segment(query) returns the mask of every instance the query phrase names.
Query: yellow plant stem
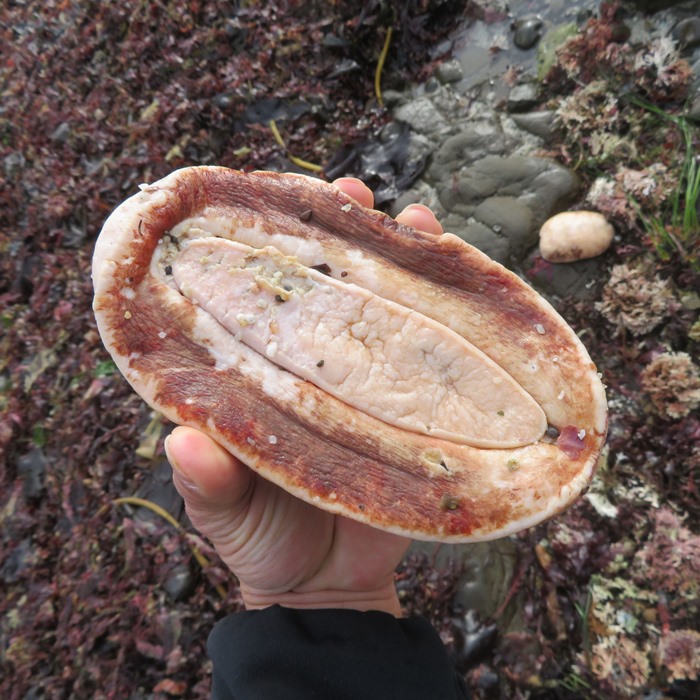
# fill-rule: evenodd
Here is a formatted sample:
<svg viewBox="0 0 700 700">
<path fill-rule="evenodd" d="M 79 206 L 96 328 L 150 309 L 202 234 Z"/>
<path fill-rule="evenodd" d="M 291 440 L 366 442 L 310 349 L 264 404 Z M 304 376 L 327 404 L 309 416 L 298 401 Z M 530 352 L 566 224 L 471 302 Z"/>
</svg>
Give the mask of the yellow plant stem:
<svg viewBox="0 0 700 700">
<path fill-rule="evenodd" d="M 381 78 L 383 69 L 388 52 L 393 32 L 393 28 L 389 26 L 385 39 L 378 61 L 375 73 L 374 88 L 375 86 L 375 94 L 379 105 L 383 108 L 383 99 L 381 87 Z"/>
<path fill-rule="evenodd" d="M 276 124 L 275 120 L 270 120 L 269 125 L 276 143 L 284 150 L 286 155 L 292 163 L 304 169 L 316 172 L 321 172 L 323 167 L 297 157 L 289 153 L 279 130 Z"/>
<path fill-rule="evenodd" d="M 165 520 L 183 535 L 188 535 L 184 529 L 170 513 L 157 504 L 151 501 L 137 497 L 121 497 L 113 500 L 114 504 L 131 505 L 145 507 L 158 515 Z M 208 559 L 199 550 L 195 545 L 188 540 L 188 544 L 194 557 L 204 571 L 211 565 Z M 222 600 L 226 598 L 227 594 L 222 584 L 217 584 L 215 587 Z"/>
</svg>

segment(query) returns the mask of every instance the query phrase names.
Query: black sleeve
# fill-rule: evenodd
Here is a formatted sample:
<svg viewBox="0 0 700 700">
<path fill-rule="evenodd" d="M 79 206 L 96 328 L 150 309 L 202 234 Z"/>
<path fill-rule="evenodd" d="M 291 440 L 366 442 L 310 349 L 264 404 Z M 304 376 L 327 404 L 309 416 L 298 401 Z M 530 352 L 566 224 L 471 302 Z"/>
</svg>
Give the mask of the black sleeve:
<svg viewBox="0 0 700 700">
<path fill-rule="evenodd" d="M 404 700 L 455 700 L 469 697 L 465 682 L 455 670 L 436 631 L 422 618 L 398 619 L 384 612 L 361 612 L 341 609 L 301 610 L 275 606 L 261 611 L 248 611 L 229 616 L 217 623 L 209 638 L 208 649 L 213 662 L 212 700 L 306 700 L 310 699 L 349 700 L 366 700 L 396 698 Z"/>
</svg>

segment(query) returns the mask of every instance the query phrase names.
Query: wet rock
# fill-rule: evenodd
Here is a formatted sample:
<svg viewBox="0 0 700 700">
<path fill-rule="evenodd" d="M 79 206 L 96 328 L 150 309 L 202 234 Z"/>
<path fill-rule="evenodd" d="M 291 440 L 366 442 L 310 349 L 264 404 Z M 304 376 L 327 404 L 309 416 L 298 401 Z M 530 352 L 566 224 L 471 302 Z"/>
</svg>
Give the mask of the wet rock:
<svg viewBox="0 0 700 700">
<path fill-rule="evenodd" d="M 280 120 L 287 119 L 292 122 L 307 113 L 311 107 L 309 103 L 303 100 L 297 100 L 289 101 L 274 97 L 265 97 L 247 106 L 243 115 L 243 122 L 247 124 L 261 123 L 266 125 L 272 120 Z"/>
<path fill-rule="evenodd" d="M 698 95 L 692 102 L 685 115 L 687 118 L 696 122 L 700 122 L 700 95 Z"/>
<path fill-rule="evenodd" d="M 642 10 L 650 12 L 655 12 L 660 10 L 667 9 L 687 1 L 688 0 L 631 0 L 631 3 L 635 5 Z"/>
<path fill-rule="evenodd" d="M 474 218 L 491 229 L 495 234 L 506 239 L 508 243 L 509 255 L 516 260 L 522 258 L 530 247 L 536 242 L 537 236 L 533 227 L 533 212 L 526 204 L 514 197 L 495 196 L 485 199 L 474 211 Z"/>
<path fill-rule="evenodd" d="M 683 48 L 691 48 L 700 45 L 700 17 L 697 16 L 684 19 L 678 22 L 674 27 L 672 31 L 672 36 L 679 44 Z"/>
<path fill-rule="evenodd" d="M 540 82 L 545 78 L 555 63 L 557 49 L 570 37 L 574 35 L 578 32 L 578 25 L 573 22 L 556 26 L 548 30 L 544 35 L 538 45 L 537 50 L 537 78 Z"/>
<path fill-rule="evenodd" d="M 471 245 L 485 253 L 491 258 L 502 264 L 506 265 L 511 261 L 512 251 L 509 240 L 499 232 L 477 221 L 470 221 L 453 214 L 445 217 L 444 229 L 454 233 Z"/>
<path fill-rule="evenodd" d="M 571 262 L 596 257 L 606 251 L 612 243 L 615 230 L 602 214 L 596 212 L 580 211 L 560 213 L 545 222 L 540 231 L 540 254 L 545 261 L 558 263 Z"/>
<path fill-rule="evenodd" d="M 345 59 L 339 63 L 335 69 L 327 76 L 327 80 L 332 80 L 348 73 L 361 70 L 361 65 L 356 61 L 352 59 Z"/>
<path fill-rule="evenodd" d="M 461 64 L 455 59 L 451 59 L 439 65 L 436 70 L 435 75 L 440 82 L 444 84 L 457 82 L 463 78 L 463 70 Z"/>
<path fill-rule="evenodd" d="M 5 559 L 0 568 L 0 580 L 7 584 L 15 583 L 22 578 L 27 570 L 33 566 L 37 559 L 37 555 L 30 538 L 25 538 L 13 549 Z"/>
<path fill-rule="evenodd" d="M 492 124 L 485 123 L 470 126 L 445 140 L 435 153 L 430 168 L 430 177 L 435 180 L 451 177 L 453 172 L 468 163 L 486 156 L 501 153 L 503 146 L 503 134 L 501 130 Z"/>
<path fill-rule="evenodd" d="M 604 278 L 602 258 L 594 258 L 571 263 L 562 264 L 550 263 L 541 258 L 536 248 L 525 261 L 523 266 L 526 271 L 527 277 L 536 289 L 543 294 L 564 298 L 589 299 L 595 295 L 598 281 Z"/>
<path fill-rule="evenodd" d="M 164 589 L 172 601 L 178 601 L 184 599 L 193 591 L 195 583 L 193 574 L 189 565 L 182 563 L 173 568 L 163 585 Z"/>
<path fill-rule="evenodd" d="M 513 41 L 516 47 L 525 50 L 531 49 L 535 46 L 542 36 L 543 30 L 543 22 L 539 17 L 533 16 L 529 16 L 517 20 L 513 23 L 512 28 L 514 32 Z"/>
<path fill-rule="evenodd" d="M 15 151 L 8 154 L 3 160 L 3 170 L 7 178 L 11 178 L 17 176 L 24 168 L 26 164 L 26 159 L 23 153 Z"/>
<path fill-rule="evenodd" d="M 51 140 L 57 143 L 65 143 L 68 139 L 71 133 L 70 125 L 66 122 L 63 122 L 51 133 L 50 138 Z"/>
<path fill-rule="evenodd" d="M 422 134 L 433 134 L 445 130 L 448 124 L 443 116 L 437 109 L 433 102 L 428 96 L 418 98 L 403 105 L 396 109 L 394 115 L 397 120 L 408 125 L 416 132 Z"/>
<path fill-rule="evenodd" d="M 41 449 L 34 448 L 18 460 L 18 473 L 23 479 L 23 494 L 25 499 L 30 500 L 38 499 L 43 493 L 45 489 L 44 480 L 45 469 L 47 464 L 46 459 Z"/>
<path fill-rule="evenodd" d="M 561 127 L 560 123 L 555 112 L 551 110 L 544 110 L 546 111 L 530 112 L 512 115 L 513 120 L 519 127 L 532 134 L 548 142 L 557 137 Z"/>
<path fill-rule="evenodd" d="M 154 461 L 135 496 L 152 502 L 164 509 L 177 519 L 182 515 L 183 507 L 182 500 L 175 488 L 172 481 L 172 468 L 165 457 L 159 457 Z M 136 512 L 135 517 L 143 521 L 160 523 L 162 520 L 160 516 L 145 508 L 139 508 Z"/>
<path fill-rule="evenodd" d="M 472 216 L 476 207 L 486 198 L 496 196 L 512 196 L 520 199 L 533 210 L 533 225 L 539 228 L 553 211 L 561 208 L 561 203 L 572 197 L 577 185 L 577 178 L 565 168 L 547 159 L 524 156 L 503 157 L 488 156 L 471 164 L 454 175 L 453 181 L 438 184 L 437 191 L 441 202 L 446 209 L 467 216 Z"/>
<path fill-rule="evenodd" d="M 467 610 L 462 617 L 453 619 L 457 629 L 461 633 L 455 641 L 455 648 L 458 660 L 458 665 L 462 668 L 470 667 L 487 653 L 495 645 L 498 634 L 498 629 L 495 623 L 485 623 L 475 610 Z"/>
<path fill-rule="evenodd" d="M 396 201 L 390 211 L 395 216 L 408 204 L 419 201 L 431 207 L 442 222 L 445 229 L 462 238 L 496 260 L 507 265 L 521 262 L 530 248 L 536 244 L 539 229 L 548 217 L 570 205 L 578 189 L 578 178 L 567 169 L 552 161 L 528 156 L 505 156 L 490 154 L 474 159 L 475 152 L 480 155 L 486 151 L 503 152 L 512 144 L 501 130 L 487 124 L 481 124 L 489 134 L 484 142 L 474 127 L 447 139 L 436 153 L 432 165 L 423 177 L 427 179 L 419 182 Z"/>
<path fill-rule="evenodd" d="M 538 89 L 536 84 L 532 83 L 525 83 L 515 86 L 510 92 L 507 101 L 507 108 L 509 112 L 522 112 L 530 110 L 538 104 Z"/>
<path fill-rule="evenodd" d="M 434 562 L 435 567 L 445 566 L 445 562 L 456 559 L 465 565 L 454 602 L 463 609 L 476 611 L 478 617 L 485 619 L 492 619 L 501 606 L 508 592 L 516 567 L 518 558 L 516 542 L 509 538 L 482 543 L 454 545 L 447 547 L 434 543 L 415 541 L 411 546 L 410 552 L 426 552 Z M 517 595 L 497 622 L 499 627 L 503 632 L 517 625 L 523 615 Z M 466 631 L 479 626 L 472 624 L 475 618 L 471 615 L 469 620 L 465 619 Z"/>
</svg>

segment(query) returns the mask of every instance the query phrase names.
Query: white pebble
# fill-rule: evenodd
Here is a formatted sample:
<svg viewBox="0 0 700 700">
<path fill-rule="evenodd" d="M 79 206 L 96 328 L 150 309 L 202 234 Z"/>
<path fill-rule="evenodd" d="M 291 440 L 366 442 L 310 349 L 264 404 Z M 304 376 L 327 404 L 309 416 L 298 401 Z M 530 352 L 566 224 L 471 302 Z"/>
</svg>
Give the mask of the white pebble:
<svg viewBox="0 0 700 700">
<path fill-rule="evenodd" d="M 271 435 L 267 437 L 270 444 L 277 444 L 278 440 L 276 436 L 275 435 Z"/>
<path fill-rule="evenodd" d="M 541 324 L 536 324 L 535 327 L 536 332 L 543 335 L 545 334 L 545 329 L 543 325 Z"/>
<path fill-rule="evenodd" d="M 589 211 L 573 211 L 558 214 L 546 221 L 540 231 L 540 253 L 543 259 L 555 263 L 565 263 L 595 257 L 606 251 L 611 245 L 615 230 L 602 214 Z"/>
<path fill-rule="evenodd" d="M 351 211 L 352 207 L 352 206 L 349 202 L 341 207 L 341 209 L 343 212 L 347 212 Z"/>
</svg>

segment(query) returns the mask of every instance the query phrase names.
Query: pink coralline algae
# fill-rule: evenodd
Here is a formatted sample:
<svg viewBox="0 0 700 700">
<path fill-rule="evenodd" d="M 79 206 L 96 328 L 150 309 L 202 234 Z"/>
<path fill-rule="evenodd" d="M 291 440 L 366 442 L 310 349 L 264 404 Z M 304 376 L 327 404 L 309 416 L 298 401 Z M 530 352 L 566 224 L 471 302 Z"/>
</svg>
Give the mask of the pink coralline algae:
<svg viewBox="0 0 700 700">
<path fill-rule="evenodd" d="M 657 357 L 648 365 L 644 369 L 641 374 L 642 385 L 660 415 L 673 419 L 681 419 L 700 406 L 700 368 L 694 363 L 689 354 L 682 352 L 665 352 Z"/>
<path fill-rule="evenodd" d="M 602 293 L 602 301 L 596 303 L 596 309 L 611 323 L 636 335 L 642 335 L 654 330 L 669 314 L 672 295 L 667 282 L 643 267 L 623 264 L 613 266 L 609 280 Z"/>
</svg>

